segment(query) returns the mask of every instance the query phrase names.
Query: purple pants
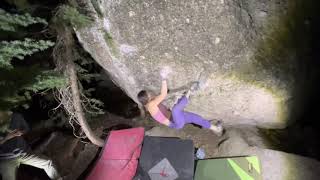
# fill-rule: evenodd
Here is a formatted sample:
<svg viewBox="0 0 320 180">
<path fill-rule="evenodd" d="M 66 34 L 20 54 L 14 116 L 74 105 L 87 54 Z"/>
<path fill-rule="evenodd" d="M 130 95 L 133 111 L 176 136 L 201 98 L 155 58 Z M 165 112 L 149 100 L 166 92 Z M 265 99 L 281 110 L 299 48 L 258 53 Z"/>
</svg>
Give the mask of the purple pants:
<svg viewBox="0 0 320 180">
<path fill-rule="evenodd" d="M 184 111 L 184 109 L 188 103 L 188 100 L 185 95 L 178 100 L 177 104 L 174 105 L 172 109 L 172 120 L 170 125 L 169 126 L 169 127 L 177 129 L 179 129 L 183 128 L 185 124 L 190 123 L 192 123 L 200 126 L 203 128 L 210 128 L 211 124 L 209 121 L 194 113 Z"/>
</svg>

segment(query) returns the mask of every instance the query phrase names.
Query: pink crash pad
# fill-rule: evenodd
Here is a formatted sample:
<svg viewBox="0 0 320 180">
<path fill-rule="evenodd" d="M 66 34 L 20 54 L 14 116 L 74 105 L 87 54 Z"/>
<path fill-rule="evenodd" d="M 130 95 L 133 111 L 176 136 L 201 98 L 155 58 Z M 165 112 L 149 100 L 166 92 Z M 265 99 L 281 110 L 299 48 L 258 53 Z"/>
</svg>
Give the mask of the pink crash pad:
<svg viewBox="0 0 320 180">
<path fill-rule="evenodd" d="M 100 157 L 95 166 L 86 180 L 131 180 L 135 175 L 138 163 L 138 159 L 140 155 L 141 151 L 142 144 L 144 136 L 144 128 L 134 128 L 122 130 L 111 131 Z"/>
</svg>

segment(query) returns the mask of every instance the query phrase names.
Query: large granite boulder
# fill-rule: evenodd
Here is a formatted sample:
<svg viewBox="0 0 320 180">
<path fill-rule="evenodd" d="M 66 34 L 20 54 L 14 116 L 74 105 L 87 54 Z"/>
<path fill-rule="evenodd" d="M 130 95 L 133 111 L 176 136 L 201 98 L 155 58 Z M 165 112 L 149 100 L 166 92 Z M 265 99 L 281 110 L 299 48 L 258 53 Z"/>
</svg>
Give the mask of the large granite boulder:
<svg viewBox="0 0 320 180">
<path fill-rule="evenodd" d="M 255 155 L 259 157 L 261 164 L 262 168 L 263 180 L 298 180 L 302 179 L 309 180 L 315 180 L 319 179 L 320 175 L 320 162 L 314 159 L 301 156 L 293 154 L 283 152 L 269 149 L 265 149 L 266 146 L 260 143 L 259 136 L 252 135 L 251 133 L 247 134 L 245 131 L 238 129 L 233 129 L 228 131 L 226 135 L 228 138 L 219 144 L 218 150 L 213 157 L 223 157 L 246 156 L 250 156 Z M 251 134 L 249 138 L 248 134 Z M 256 139 L 253 141 L 251 140 Z"/>
<path fill-rule="evenodd" d="M 140 0 L 93 0 L 85 5 L 94 20 L 93 24 L 86 28 L 75 31 L 81 44 L 108 73 L 113 81 L 127 93 L 132 99 L 138 103 L 136 96 L 140 90 L 147 89 L 159 92 L 160 86 L 159 71 L 165 67 L 170 68 L 172 72 L 168 80 L 170 92 L 165 104 L 172 106 L 176 97 L 180 96 L 194 81 L 201 81 L 202 88 L 192 98 L 186 110 L 196 112 L 208 119 L 222 119 L 228 125 L 254 125 L 266 128 L 285 128 L 292 106 L 292 84 L 265 70 L 255 69 L 253 57 L 256 57 L 257 40 L 264 36 L 263 30 L 267 23 L 269 17 L 275 17 L 283 11 L 285 6 L 282 1 L 274 0 L 270 1 L 214 0 L 189 1 L 159 0 L 144 1 Z M 250 74 L 244 78 L 243 72 L 247 72 L 249 66 Z"/>
</svg>

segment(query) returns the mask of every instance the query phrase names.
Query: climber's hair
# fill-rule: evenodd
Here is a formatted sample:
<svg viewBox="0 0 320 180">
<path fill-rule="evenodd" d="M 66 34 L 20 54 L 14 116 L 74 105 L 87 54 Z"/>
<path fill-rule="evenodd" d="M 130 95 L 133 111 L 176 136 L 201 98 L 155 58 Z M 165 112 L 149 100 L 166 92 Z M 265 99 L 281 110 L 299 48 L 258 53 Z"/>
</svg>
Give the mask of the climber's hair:
<svg viewBox="0 0 320 180">
<path fill-rule="evenodd" d="M 142 105 L 146 105 L 149 101 L 149 99 L 148 94 L 146 90 L 143 90 L 139 92 L 137 96 L 137 97 L 139 101 Z"/>
</svg>

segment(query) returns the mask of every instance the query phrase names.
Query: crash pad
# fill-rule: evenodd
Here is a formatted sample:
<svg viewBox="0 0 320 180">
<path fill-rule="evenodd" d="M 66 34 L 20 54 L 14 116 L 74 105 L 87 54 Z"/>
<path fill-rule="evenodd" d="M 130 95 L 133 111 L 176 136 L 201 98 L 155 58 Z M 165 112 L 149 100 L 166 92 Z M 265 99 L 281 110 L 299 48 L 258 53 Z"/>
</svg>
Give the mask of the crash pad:
<svg viewBox="0 0 320 180">
<path fill-rule="evenodd" d="M 146 136 L 144 140 L 141 154 L 139 162 L 139 169 L 136 176 L 136 179 L 145 180 L 192 180 L 194 173 L 194 146 L 192 140 L 184 140 L 176 138 L 152 137 Z"/>
<path fill-rule="evenodd" d="M 246 157 L 234 157 L 214 159 L 203 160 L 199 160 L 197 163 L 195 176 L 195 180 L 215 180 L 213 179 L 222 180 L 262 180 L 261 169 L 260 162 L 257 156 L 248 156 Z"/>
<path fill-rule="evenodd" d="M 123 130 L 111 131 L 108 138 L 106 143 L 101 153 L 99 158 L 90 174 L 87 178 L 87 180 L 131 180 L 135 175 L 138 163 L 138 159 L 140 155 L 141 151 L 142 144 L 144 136 L 144 128 L 132 128 Z"/>
</svg>

